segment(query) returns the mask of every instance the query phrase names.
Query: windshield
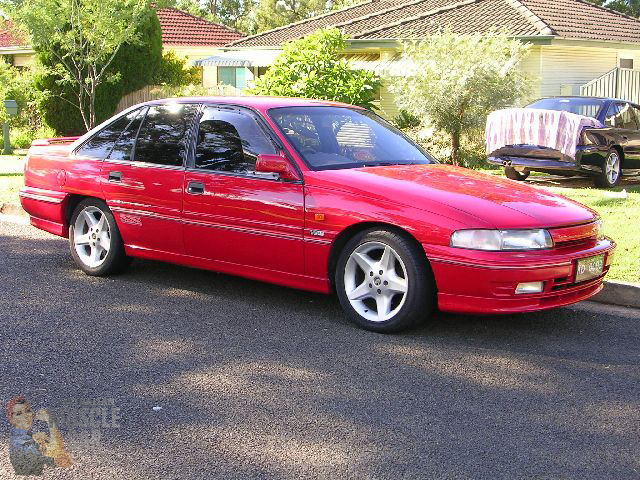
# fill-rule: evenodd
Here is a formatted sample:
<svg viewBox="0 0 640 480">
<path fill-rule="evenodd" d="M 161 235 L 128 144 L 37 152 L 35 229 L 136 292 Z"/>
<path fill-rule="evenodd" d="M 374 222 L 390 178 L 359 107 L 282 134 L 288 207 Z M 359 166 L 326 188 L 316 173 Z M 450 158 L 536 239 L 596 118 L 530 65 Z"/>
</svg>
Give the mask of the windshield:
<svg viewBox="0 0 640 480">
<path fill-rule="evenodd" d="M 376 115 L 368 111 L 341 107 L 320 107 L 307 106 L 277 108 L 269 110 L 269 115 L 300 154 L 309 167 L 316 170 L 351 168 L 370 166 L 405 164 L 423 164 L 436 163 L 429 155 L 412 142 L 399 131 Z"/>
<path fill-rule="evenodd" d="M 564 111 L 584 116 L 597 118 L 599 112 L 606 100 L 590 98 L 549 98 L 539 100 L 527 106 L 527 108 L 535 108 L 540 109 Z"/>
</svg>

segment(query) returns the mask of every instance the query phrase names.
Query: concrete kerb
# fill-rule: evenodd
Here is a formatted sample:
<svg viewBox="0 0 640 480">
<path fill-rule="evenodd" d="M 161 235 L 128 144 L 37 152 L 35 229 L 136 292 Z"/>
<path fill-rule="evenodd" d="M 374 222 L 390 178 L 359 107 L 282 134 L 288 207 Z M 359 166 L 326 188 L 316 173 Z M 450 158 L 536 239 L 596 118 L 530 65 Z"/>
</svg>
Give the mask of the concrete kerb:
<svg viewBox="0 0 640 480">
<path fill-rule="evenodd" d="M 592 301 L 619 306 L 635 308 L 640 308 L 640 284 L 617 281 L 605 281 L 603 290 L 595 296 L 590 299 Z"/>
<path fill-rule="evenodd" d="M 589 300 L 600 303 L 633 308 L 640 308 L 640 284 L 617 281 L 605 281 L 603 290 Z M 26 213 L 19 204 L 0 204 L 0 214 L 9 217 L 27 217 Z"/>
</svg>

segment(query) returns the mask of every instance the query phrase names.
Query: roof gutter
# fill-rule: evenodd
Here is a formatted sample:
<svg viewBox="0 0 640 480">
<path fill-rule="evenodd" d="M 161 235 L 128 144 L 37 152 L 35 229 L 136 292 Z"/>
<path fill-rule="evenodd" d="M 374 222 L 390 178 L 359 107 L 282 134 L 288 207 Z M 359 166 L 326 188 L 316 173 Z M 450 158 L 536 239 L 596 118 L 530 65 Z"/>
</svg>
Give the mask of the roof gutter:
<svg viewBox="0 0 640 480">
<path fill-rule="evenodd" d="M 35 53 L 33 49 L 29 46 L 10 46 L 8 47 L 0 47 L 0 55 L 5 55 L 26 54 L 31 54 Z"/>
</svg>

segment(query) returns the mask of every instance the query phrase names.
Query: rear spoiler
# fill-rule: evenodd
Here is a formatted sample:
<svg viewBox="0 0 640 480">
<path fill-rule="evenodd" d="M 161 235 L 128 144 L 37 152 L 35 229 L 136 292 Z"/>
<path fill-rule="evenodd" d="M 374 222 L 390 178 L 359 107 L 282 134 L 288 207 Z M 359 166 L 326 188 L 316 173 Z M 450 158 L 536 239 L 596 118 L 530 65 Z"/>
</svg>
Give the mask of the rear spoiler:
<svg viewBox="0 0 640 480">
<path fill-rule="evenodd" d="M 41 146 L 58 145 L 71 143 L 81 137 L 75 136 L 73 137 L 63 137 L 44 139 L 37 139 L 32 142 L 32 146 Z"/>
</svg>

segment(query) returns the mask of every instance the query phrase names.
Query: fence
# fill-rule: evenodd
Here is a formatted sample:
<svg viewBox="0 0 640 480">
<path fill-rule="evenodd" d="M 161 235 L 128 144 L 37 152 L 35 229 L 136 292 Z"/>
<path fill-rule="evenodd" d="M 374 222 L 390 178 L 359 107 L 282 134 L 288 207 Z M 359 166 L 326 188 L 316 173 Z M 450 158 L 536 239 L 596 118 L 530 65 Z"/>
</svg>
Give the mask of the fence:
<svg viewBox="0 0 640 480">
<path fill-rule="evenodd" d="M 629 101 L 636 103 L 640 103 L 640 70 L 616 68 L 581 87 L 581 96 L 607 97 L 611 97 Z"/>
<path fill-rule="evenodd" d="M 121 98 L 117 106 L 115 113 L 118 113 L 136 104 L 158 99 L 164 97 L 161 87 L 153 86 L 146 86 L 139 90 L 128 94 Z M 242 91 L 232 86 L 226 85 L 219 85 L 211 88 L 198 88 L 196 94 L 200 95 L 203 94 L 207 96 L 239 96 L 244 94 Z"/>
</svg>

